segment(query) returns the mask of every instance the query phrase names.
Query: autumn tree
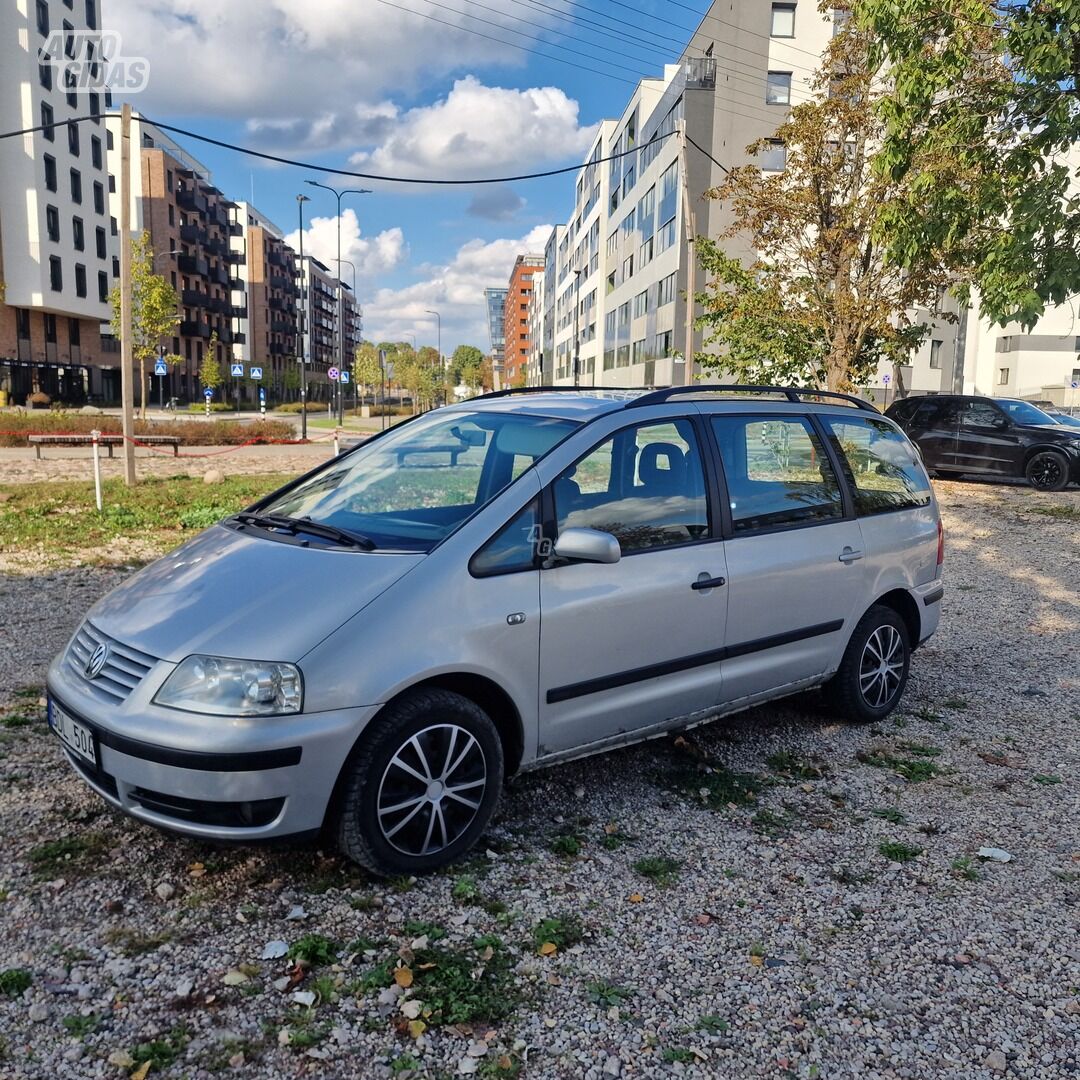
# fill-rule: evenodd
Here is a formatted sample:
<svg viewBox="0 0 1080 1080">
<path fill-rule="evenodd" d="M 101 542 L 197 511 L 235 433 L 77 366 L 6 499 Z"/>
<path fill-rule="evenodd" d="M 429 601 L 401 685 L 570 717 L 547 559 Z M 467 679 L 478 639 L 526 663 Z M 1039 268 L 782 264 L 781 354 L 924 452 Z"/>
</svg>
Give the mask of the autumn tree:
<svg viewBox="0 0 1080 1080">
<path fill-rule="evenodd" d="M 776 149 L 778 140 L 787 151 L 783 171 L 764 171 L 757 163 L 733 169 L 709 197 L 722 200 L 731 211 L 731 225 L 717 240 L 701 239 L 696 245 L 710 284 L 700 298 L 706 345 L 721 346 L 722 353 L 697 358 L 706 366 L 732 373 L 739 381 L 805 383 L 842 391 L 867 383 L 884 359 L 899 366 L 927 332 L 914 309 L 929 309 L 934 315 L 950 278 L 931 246 L 920 251 L 917 265 L 904 268 L 891 261 L 878 233 L 888 209 L 909 195 L 906 179 L 895 180 L 877 167 L 883 128 L 877 109 L 883 92 L 881 64 L 874 60 L 872 36 L 850 25 L 831 40 L 812 86 L 812 98 L 793 109 L 772 140 L 762 140 L 747 149 L 752 155 Z M 725 241 L 748 244 L 755 256 L 745 262 L 724 252 Z"/>
<path fill-rule="evenodd" d="M 203 386 L 212 390 L 220 388 L 224 382 L 224 376 L 217 356 L 218 344 L 217 332 L 215 330 L 211 335 L 201 362 L 199 372 L 199 379 Z"/>
<path fill-rule="evenodd" d="M 464 377 L 465 370 L 478 370 L 483 361 L 483 351 L 473 345 L 464 344 L 456 347 L 452 355 L 450 365 L 450 379 L 453 384 L 463 383 L 466 385 L 470 385 Z"/>
<path fill-rule="evenodd" d="M 363 395 L 381 385 L 382 379 L 382 367 L 378 348 L 371 342 L 362 342 L 355 350 L 353 370 L 353 377 Z"/>
<path fill-rule="evenodd" d="M 1002 325 L 1015 320 L 1029 328 L 1048 304 L 1062 304 L 1080 290 L 1080 171 L 1074 149 L 1080 141 L 1080 6 L 1076 0 L 1034 0 L 1024 3 L 989 0 L 855 0 L 856 21 L 873 36 L 875 61 L 888 65 L 892 89 L 876 103 L 885 128 L 880 167 L 901 192 L 882 215 L 882 232 L 895 259 L 916 270 L 925 247 L 939 248 L 956 273 L 979 288 L 981 314 Z"/>
<path fill-rule="evenodd" d="M 140 405 L 141 415 L 145 419 L 146 403 L 146 364 L 157 357 L 163 339 L 172 335 L 179 321 L 177 292 L 165 277 L 154 273 L 154 254 L 149 231 L 144 231 L 131 240 L 131 310 L 132 356 L 139 364 Z M 121 290 L 118 282 L 110 292 L 109 299 L 112 311 L 111 325 L 114 336 L 122 339 Z M 170 361 L 178 361 L 179 357 L 169 356 Z"/>
</svg>

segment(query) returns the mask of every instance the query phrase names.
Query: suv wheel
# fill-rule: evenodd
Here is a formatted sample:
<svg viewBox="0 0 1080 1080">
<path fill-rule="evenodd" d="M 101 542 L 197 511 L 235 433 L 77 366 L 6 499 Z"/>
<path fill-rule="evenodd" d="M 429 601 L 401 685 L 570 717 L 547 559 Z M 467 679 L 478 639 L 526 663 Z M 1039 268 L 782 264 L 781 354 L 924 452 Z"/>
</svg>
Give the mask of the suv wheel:
<svg viewBox="0 0 1080 1080">
<path fill-rule="evenodd" d="M 850 721 L 861 723 L 875 722 L 887 716 L 898 704 L 908 680 L 910 661 L 910 641 L 906 623 L 893 609 L 882 605 L 875 605 L 864 615 L 855 628 L 837 673 L 825 686 L 826 695 L 835 709 Z"/>
<path fill-rule="evenodd" d="M 450 691 L 434 689 L 409 693 L 386 708 L 364 733 L 344 769 L 336 827 L 338 847 L 349 858 L 376 873 L 387 876 L 431 871 L 450 863 L 468 851 L 484 831 L 496 807 L 503 780 L 503 753 L 499 735 L 489 716 L 471 700 Z"/>
<path fill-rule="evenodd" d="M 1045 450 L 1035 454 L 1028 463 L 1025 470 L 1026 478 L 1032 486 L 1040 490 L 1056 492 L 1064 489 L 1068 482 L 1068 464 L 1064 456 L 1057 451 Z"/>
</svg>

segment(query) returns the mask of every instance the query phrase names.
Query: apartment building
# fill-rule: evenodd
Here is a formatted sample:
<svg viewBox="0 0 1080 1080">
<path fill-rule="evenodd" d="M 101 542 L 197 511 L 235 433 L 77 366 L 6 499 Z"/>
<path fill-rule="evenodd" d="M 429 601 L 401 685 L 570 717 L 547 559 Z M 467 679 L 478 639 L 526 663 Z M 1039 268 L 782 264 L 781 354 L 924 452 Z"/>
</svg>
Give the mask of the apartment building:
<svg viewBox="0 0 1080 1080">
<path fill-rule="evenodd" d="M 528 325 L 529 346 L 526 367 L 526 385 L 543 385 L 544 357 L 544 293 L 546 281 L 546 254 L 542 265 L 532 276 L 532 292 L 528 300 L 526 313 Z"/>
<path fill-rule="evenodd" d="M 485 303 L 488 317 L 489 339 L 494 385 L 495 389 L 501 389 L 503 382 L 505 355 L 505 311 L 508 289 L 504 287 L 490 287 L 484 290 Z"/>
<path fill-rule="evenodd" d="M 339 281 L 338 285 L 341 307 L 343 340 L 341 344 L 342 363 L 351 369 L 357 348 L 361 344 L 363 327 L 362 320 L 362 307 L 348 284 Z"/>
<path fill-rule="evenodd" d="M 337 366 L 338 281 L 327 266 L 313 257 L 305 255 L 300 270 L 300 303 L 304 306 L 303 331 L 304 352 L 308 362 L 308 399 L 316 401 L 329 401 L 330 389 L 327 373 L 330 367 Z"/>
<path fill-rule="evenodd" d="M 238 206 L 212 184 L 210 170 L 188 151 L 139 115 L 132 115 L 131 224 L 133 234 L 149 233 L 155 272 L 167 278 L 178 293 L 180 319 L 172 337 L 161 342 L 167 353 L 180 358 L 166 378 L 165 395 L 193 401 L 202 398 L 200 371 L 204 356 L 214 342 L 216 359 L 227 377 L 235 346 L 246 345 L 246 330 L 240 324 L 247 316 L 244 268 L 246 264 L 245 225 Z M 120 169 L 119 125 L 111 123 L 108 153 L 110 172 L 118 177 Z M 111 186 L 110 204 L 114 225 L 120 216 L 119 183 Z M 119 257 L 113 261 L 114 277 L 119 277 Z M 135 401 L 140 402 L 140 390 L 136 383 Z"/>
<path fill-rule="evenodd" d="M 531 340 L 529 324 L 529 306 L 533 293 L 534 278 L 542 277 L 545 258 L 541 255 L 519 255 L 512 270 L 504 306 L 503 331 L 504 353 L 504 379 L 507 386 L 525 385 L 531 347 Z"/>
<path fill-rule="evenodd" d="M 0 363 L 0 390 L 9 401 L 22 405 L 32 393 L 41 392 L 53 400 L 77 403 L 91 399 L 119 397 L 119 356 L 103 344 L 99 326 L 111 316 L 108 300 L 116 238 L 109 221 L 106 194 L 109 183 L 106 149 L 108 92 L 82 88 L 62 62 L 40 62 L 39 50 L 60 44 L 64 58 L 87 57 L 90 76 L 96 77 L 98 66 L 94 49 L 100 29 L 99 0 L 82 0 L 77 5 L 59 0 L 14 0 L 4 5 L 0 27 L 0 130 L 13 131 L 45 125 L 44 130 L 0 141 Z M 76 124 L 66 121 L 89 114 L 91 120 Z"/>
</svg>

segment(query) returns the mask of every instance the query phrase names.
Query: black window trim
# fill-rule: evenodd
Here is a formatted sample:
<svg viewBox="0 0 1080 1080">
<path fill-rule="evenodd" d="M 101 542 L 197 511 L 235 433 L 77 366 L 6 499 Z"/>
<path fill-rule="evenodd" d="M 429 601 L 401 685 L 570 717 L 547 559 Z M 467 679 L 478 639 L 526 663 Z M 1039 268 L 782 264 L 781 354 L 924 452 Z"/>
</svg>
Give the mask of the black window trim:
<svg viewBox="0 0 1080 1080">
<path fill-rule="evenodd" d="M 535 505 L 536 519 L 540 526 L 542 536 L 547 537 L 544 521 L 543 491 L 533 495 L 513 513 L 481 543 L 469 558 L 467 568 L 471 577 L 478 580 L 524 573 L 531 573 L 541 569 L 541 557 L 538 549 L 534 547 L 532 565 L 528 567 L 507 568 L 485 571 L 476 569 L 474 563 L 484 550 L 518 517 L 531 505 Z M 513 480 L 515 484 L 530 471 L 536 471 L 534 465 Z"/>
<path fill-rule="evenodd" d="M 724 537 L 722 527 L 718 528 L 719 519 L 716 514 L 715 488 L 709 477 L 715 464 L 709 460 L 715 451 L 703 437 L 704 433 L 699 414 L 695 412 L 681 412 L 647 418 L 639 418 L 609 431 L 560 471 L 555 480 L 544 487 L 546 503 L 542 524 L 545 538 L 550 535 L 554 544 L 558 537 L 558 525 L 553 488 L 557 479 L 570 469 L 575 467 L 605 442 L 630 429 L 673 423 L 682 420 L 688 421 L 699 444 L 698 449 L 705 476 L 705 495 L 707 524 L 707 535 L 680 543 L 622 552 L 622 559 L 668 551 L 722 541 Z"/>
</svg>

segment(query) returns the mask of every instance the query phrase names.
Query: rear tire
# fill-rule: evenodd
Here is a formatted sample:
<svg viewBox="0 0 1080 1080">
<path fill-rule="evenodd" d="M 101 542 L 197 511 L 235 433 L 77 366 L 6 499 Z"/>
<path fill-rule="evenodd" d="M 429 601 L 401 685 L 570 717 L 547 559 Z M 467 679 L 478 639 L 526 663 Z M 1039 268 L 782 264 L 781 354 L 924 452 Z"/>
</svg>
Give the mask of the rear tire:
<svg viewBox="0 0 1080 1080">
<path fill-rule="evenodd" d="M 1025 475 L 1029 483 L 1038 490 L 1056 492 L 1063 490 L 1068 484 L 1069 473 L 1067 459 L 1058 451 L 1046 450 L 1035 453 L 1025 468 Z"/>
<path fill-rule="evenodd" d="M 846 719 L 855 723 L 870 723 L 879 721 L 893 711 L 901 699 L 909 676 L 911 650 L 909 633 L 904 621 L 896 611 L 883 605 L 873 605 L 855 627 L 837 673 L 824 687 L 825 697 L 833 709 Z"/>
<path fill-rule="evenodd" d="M 385 876 L 427 873 L 449 864 L 468 852 L 484 832 L 495 810 L 503 783 L 504 755 L 498 732 L 488 715 L 470 699 L 445 689 L 412 691 L 385 708 L 364 733 L 343 769 L 339 807 L 334 825 L 338 847 L 345 856 L 377 874 Z"/>
</svg>

